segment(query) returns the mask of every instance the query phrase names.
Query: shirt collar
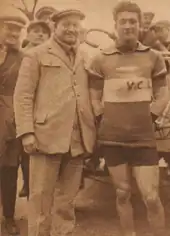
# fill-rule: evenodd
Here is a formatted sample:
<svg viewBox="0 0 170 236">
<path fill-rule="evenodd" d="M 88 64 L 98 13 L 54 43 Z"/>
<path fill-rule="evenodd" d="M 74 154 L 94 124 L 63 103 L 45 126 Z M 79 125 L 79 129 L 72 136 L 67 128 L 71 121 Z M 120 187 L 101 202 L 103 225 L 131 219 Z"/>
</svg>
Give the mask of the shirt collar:
<svg viewBox="0 0 170 236">
<path fill-rule="evenodd" d="M 102 53 L 107 55 L 116 54 L 121 54 L 123 53 L 119 48 L 116 43 L 115 44 L 110 46 L 109 48 L 102 50 Z M 144 52 L 150 50 L 150 47 L 148 47 L 144 45 L 138 41 L 137 44 L 137 46 L 135 50 L 133 51 L 138 52 Z"/>
<path fill-rule="evenodd" d="M 73 45 L 69 45 L 61 41 L 60 39 L 56 38 L 53 40 L 55 41 L 62 47 L 65 52 L 69 54 L 70 52 L 71 51 L 75 53 L 76 55 L 78 47 L 78 43 L 77 43 Z"/>
</svg>

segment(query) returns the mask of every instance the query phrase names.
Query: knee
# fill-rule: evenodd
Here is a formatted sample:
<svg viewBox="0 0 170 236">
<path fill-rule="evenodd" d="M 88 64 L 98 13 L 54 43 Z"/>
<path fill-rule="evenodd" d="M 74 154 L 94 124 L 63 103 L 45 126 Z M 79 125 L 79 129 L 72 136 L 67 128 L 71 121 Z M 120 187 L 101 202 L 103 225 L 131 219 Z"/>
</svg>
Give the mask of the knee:
<svg viewBox="0 0 170 236">
<path fill-rule="evenodd" d="M 116 194 L 118 203 L 121 204 L 125 204 L 130 198 L 131 194 L 130 187 L 127 185 L 123 185 L 119 187 L 116 189 Z"/>
<path fill-rule="evenodd" d="M 149 194 L 145 197 L 144 201 L 145 200 L 146 205 L 149 210 L 153 211 L 157 211 L 158 208 L 160 204 L 160 199 L 158 195 L 158 193 L 154 192 L 153 192 Z"/>
</svg>

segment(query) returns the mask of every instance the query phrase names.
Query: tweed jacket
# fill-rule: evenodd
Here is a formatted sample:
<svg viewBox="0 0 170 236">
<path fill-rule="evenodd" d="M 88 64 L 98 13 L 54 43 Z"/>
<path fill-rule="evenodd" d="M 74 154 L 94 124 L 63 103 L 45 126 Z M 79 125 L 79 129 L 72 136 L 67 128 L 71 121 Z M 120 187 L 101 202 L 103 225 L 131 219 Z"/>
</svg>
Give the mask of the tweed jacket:
<svg viewBox="0 0 170 236">
<path fill-rule="evenodd" d="M 69 151 L 71 138 L 76 111 L 77 108 L 82 138 L 86 152 L 92 153 L 96 137 L 95 120 L 90 99 L 89 92 L 88 75 L 85 68 L 83 54 L 79 49 L 77 52 L 74 65 L 72 65 L 67 55 L 60 45 L 51 38 L 48 42 L 29 51 L 25 56 L 22 63 L 15 92 L 14 99 L 15 115 L 17 131 L 17 137 L 20 137 L 25 134 L 30 133 L 34 133 L 37 141 L 37 147 L 41 152 L 49 154 L 60 153 L 65 153 Z"/>
</svg>

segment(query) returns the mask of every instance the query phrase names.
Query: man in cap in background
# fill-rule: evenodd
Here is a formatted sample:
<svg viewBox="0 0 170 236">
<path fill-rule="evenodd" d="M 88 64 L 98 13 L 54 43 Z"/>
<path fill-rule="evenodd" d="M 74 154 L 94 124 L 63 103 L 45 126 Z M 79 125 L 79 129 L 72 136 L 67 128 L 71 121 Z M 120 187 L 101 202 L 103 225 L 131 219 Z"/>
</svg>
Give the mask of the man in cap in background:
<svg viewBox="0 0 170 236">
<path fill-rule="evenodd" d="M 35 17 L 37 20 L 47 21 L 52 18 L 51 17 L 51 16 L 56 13 L 57 13 L 57 10 L 54 8 L 50 6 L 46 6 L 42 7 L 36 12 Z"/>
<path fill-rule="evenodd" d="M 147 37 L 144 42 L 144 43 L 156 50 L 161 51 L 168 51 L 169 45 L 170 44 L 169 39 L 170 27 L 170 23 L 169 21 L 165 21 L 161 20 L 163 21 L 159 21 L 150 26 L 150 29 L 149 29 L 152 35 L 152 37 L 147 43 Z"/>
<path fill-rule="evenodd" d="M 3 217 L 4 215 L 6 229 L 8 233 L 13 235 L 18 233 L 18 229 L 14 220 L 15 207 L 17 186 L 17 174 L 18 170 L 19 158 L 21 151 L 21 145 L 20 141 L 16 139 L 15 124 L 14 120 L 13 101 L 13 95 L 16 82 L 20 65 L 22 58 L 22 54 L 19 50 L 19 41 L 22 28 L 25 26 L 26 22 L 23 17 L 13 16 L 1 16 L 0 19 L 1 24 L 3 24 L 3 29 L 5 36 L 5 41 L 6 47 L 3 52 L 1 50 L 1 55 L 3 54 L 3 57 L 1 57 L 0 66 L 0 125 L 0 178 L 1 190 L 3 213 Z"/>
<path fill-rule="evenodd" d="M 169 143 L 170 145 L 169 139 L 169 135 L 167 135 L 169 131 L 169 129 L 163 127 L 168 127 L 167 122 L 167 120 L 169 125 L 169 116 L 170 118 L 169 109 L 169 103 L 168 103 L 165 109 L 157 120 L 157 128 L 156 132 L 157 144 L 157 148 L 159 155 L 160 159 L 161 181 L 161 185 L 165 185 L 163 186 L 169 185 L 169 176 L 170 162 L 170 158 Z M 166 20 L 162 20 L 157 22 L 150 27 L 150 31 L 152 32 L 153 36 L 153 40 L 150 44 L 151 47 L 163 53 L 168 73 L 167 76 L 167 81 L 169 91 L 170 89 L 170 43 L 169 39 L 170 27 L 170 22 Z M 161 127 L 161 129 L 158 128 Z"/>
<path fill-rule="evenodd" d="M 49 26 L 51 30 L 52 32 L 53 30 L 53 21 L 51 20 L 51 16 L 58 11 L 54 8 L 50 6 L 43 6 L 45 7 L 41 7 L 35 14 L 35 18 L 37 21 L 41 21 L 46 22 Z M 22 48 L 24 48 L 29 44 L 29 40 L 27 38 L 25 39 L 24 40 L 22 46 Z"/>
<path fill-rule="evenodd" d="M 150 27 L 155 16 L 156 15 L 152 12 L 144 12 L 142 16 L 143 16 L 142 23 L 142 27 L 144 31 L 147 31 Z"/>
<path fill-rule="evenodd" d="M 151 25 L 155 15 L 153 12 L 143 12 L 142 17 L 142 21 L 141 28 L 139 36 L 139 41 L 143 43 L 143 42 L 148 35 L 149 29 Z"/>
<path fill-rule="evenodd" d="M 50 27 L 53 32 L 54 27 L 54 24 L 52 20 L 51 19 L 52 15 L 58 12 L 56 9 L 50 6 L 45 6 L 43 7 L 42 7 L 36 12 L 35 17 L 38 20 L 44 21 L 48 24 L 49 24 Z"/>
<path fill-rule="evenodd" d="M 89 156 L 93 151 L 95 144 L 96 133 L 94 117 L 89 95 L 88 78 L 85 68 L 83 55 L 79 49 L 79 35 L 81 28 L 81 22 L 85 17 L 83 13 L 78 10 L 66 10 L 53 15 L 52 19 L 55 23 L 54 33 L 51 39 L 46 43 L 33 49 L 25 55 L 22 63 L 16 88 L 14 98 L 15 113 L 17 129 L 17 136 L 22 139 L 22 143 L 26 152 L 31 155 L 30 162 L 30 196 L 29 200 L 28 235 L 35 236 L 41 233 L 42 236 L 64 236 L 73 231 L 75 224 L 75 198 L 80 186 L 83 168 L 84 158 Z"/>
<path fill-rule="evenodd" d="M 27 50 L 36 46 L 40 45 L 49 39 L 51 35 L 51 30 L 47 23 L 43 21 L 34 21 L 30 23 L 27 29 L 27 38 L 29 42 L 25 50 Z"/>
<path fill-rule="evenodd" d="M 25 18 L 21 18 L 20 16 L 14 16 L 16 17 L 11 16 L 3 17 L 2 15 L 1 19 L 4 20 L 5 24 L 6 32 L 6 44 L 7 44 L 9 48 L 14 48 L 19 49 L 20 47 L 20 37 L 22 28 L 26 25 L 26 21 Z"/>
</svg>

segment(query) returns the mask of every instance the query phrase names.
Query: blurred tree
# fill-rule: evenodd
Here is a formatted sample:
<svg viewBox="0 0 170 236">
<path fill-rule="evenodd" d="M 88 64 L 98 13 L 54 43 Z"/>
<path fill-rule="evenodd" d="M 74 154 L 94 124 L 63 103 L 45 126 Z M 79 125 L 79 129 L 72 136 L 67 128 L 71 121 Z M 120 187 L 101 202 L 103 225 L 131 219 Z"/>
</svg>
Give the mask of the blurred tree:
<svg viewBox="0 0 170 236">
<path fill-rule="evenodd" d="M 15 0 L 15 4 L 14 1 L 14 0 L 13 1 L 12 5 L 17 9 L 23 13 L 30 21 L 34 20 L 35 10 L 39 0 L 33 0 L 33 3 L 31 8 L 31 10 L 28 6 L 26 2 L 28 0 Z M 30 3 L 29 4 L 30 6 Z"/>
</svg>

